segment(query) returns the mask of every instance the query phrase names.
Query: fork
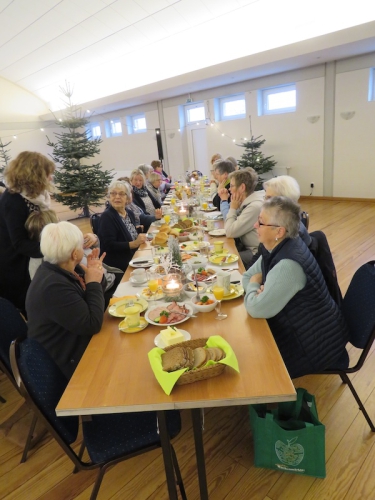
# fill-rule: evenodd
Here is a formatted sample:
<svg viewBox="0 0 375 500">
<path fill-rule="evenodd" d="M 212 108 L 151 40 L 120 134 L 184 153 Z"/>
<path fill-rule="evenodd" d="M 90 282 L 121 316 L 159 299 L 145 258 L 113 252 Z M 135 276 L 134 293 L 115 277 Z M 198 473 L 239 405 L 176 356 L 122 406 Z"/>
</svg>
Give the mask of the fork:
<svg viewBox="0 0 375 500">
<path fill-rule="evenodd" d="M 197 293 L 196 294 L 196 301 L 200 301 L 201 299 L 199 292 L 199 287 L 197 278 L 197 274 L 195 270 L 195 281 Z"/>
</svg>

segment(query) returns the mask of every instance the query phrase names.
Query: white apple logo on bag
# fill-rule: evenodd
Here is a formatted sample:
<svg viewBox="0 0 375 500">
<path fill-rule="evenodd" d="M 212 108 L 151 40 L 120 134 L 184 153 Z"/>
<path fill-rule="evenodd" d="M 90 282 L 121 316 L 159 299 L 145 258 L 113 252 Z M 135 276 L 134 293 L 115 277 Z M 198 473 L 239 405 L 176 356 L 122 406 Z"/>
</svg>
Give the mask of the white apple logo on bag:
<svg viewBox="0 0 375 500">
<path fill-rule="evenodd" d="M 301 463 L 304 457 L 304 447 L 300 444 L 296 443 L 298 436 L 290 440 L 287 440 L 287 445 L 280 440 L 275 443 L 275 451 L 277 456 L 282 463 L 291 466 L 296 466 Z"/>
</svg>

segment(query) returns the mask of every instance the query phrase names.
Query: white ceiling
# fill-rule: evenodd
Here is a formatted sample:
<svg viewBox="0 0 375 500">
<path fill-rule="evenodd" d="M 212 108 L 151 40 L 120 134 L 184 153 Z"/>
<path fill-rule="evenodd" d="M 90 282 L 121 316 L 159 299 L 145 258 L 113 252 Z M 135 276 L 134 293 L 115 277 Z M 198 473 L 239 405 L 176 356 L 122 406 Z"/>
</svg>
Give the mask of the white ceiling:
<svg viewBox="0 0 375 500">
<path fill-rule="evenodd" d="M 101 112 L 178 95 L 287 70 L 368 52 L 375 51 L 375 0 L 356 0 L 355 5 L 341 0 L 188 0 L 0 0 L 0 76 L 26 89 L 47 103 L 49 109 L 56 110 L 62 107 L 60 87 L 67 81 L 74 87 L 73 101 Z"/>
</svg>

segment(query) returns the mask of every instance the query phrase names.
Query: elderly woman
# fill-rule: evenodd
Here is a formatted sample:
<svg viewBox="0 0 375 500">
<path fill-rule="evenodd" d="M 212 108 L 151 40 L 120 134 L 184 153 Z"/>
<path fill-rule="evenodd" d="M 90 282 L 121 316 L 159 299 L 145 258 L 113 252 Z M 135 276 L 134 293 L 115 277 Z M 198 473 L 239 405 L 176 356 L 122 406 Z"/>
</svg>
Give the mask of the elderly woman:
<svg viewBox="0 0 375 500">
<path fill-rule="evenodd" d="M 138 169 L 142 171 L 145 177 L 146 181 L 150 180 L 149 179 L 150 174 L 154 172 L 153 166 L 145 164 L 140 164 L 138 167 Z"/>
<path fill-rule="evenodd" d="M 340 358 L 346 355 L 345 346 L 348 336 L 347 327 L 338 307 L 330 295 L 318 264 L 306 246 L 298 235 L 300 220 L 300 207 L 287 197 L 274 197 L 264 203 L 259 217 L 255 225 L 261 245 L 261 258 L 244 274 L 243 281 L 245 292 L 245 305 L 249 314 L 256 318 L 266 318 L 290 375 L 293 378 L 321 371 L 330 367 Z"/>
<path fill-rule="evenodd" d="M 258 175 L 251 167 L 229 173 L 230 182 L 231 200 L 225 221 L 225 229 L 227 237 L 236 238 L 236 244 L 245 267 L 251 259 L 258 246 L 258 240 L 256 230 L 253 226 L 259 215 L 264 199 L 264 191 L 255 191 L 258 180 Z M 228 204 L 229 192 L 225 189 L 221 189 L 219 193 L 222 199 L 221 206 L 224 201 Z"/>
<path fill-rule="evenodd" d="M 27 219 L 31 212 L 47 210 L 50 208 L 50 198 L 49 191 L 53 189 L 52 178 L 55 168 L 54 163 L 47 157 L 37 152 L 24 151 L 8 164 L 3 174 L 8 187 L 1 197 L 0 204 L 0 296 L 6 298 L 12 302 L 24 312 L 26 293 L 31 281 L 28 270 L 29 258 L 42 258 L 39 241 L 30 241 L 25 225 Z M 95 235 L 87 234 L 87 245 L 91 246 L 97 239 Z"/>
<path fill-rule="evenodd" d="M 130 182 L 132 186 L 133 194 L 133 202 L 137 205 L 142 209 L 145 214 L 156 216 L 161 215 L 161 205 L 158 201 L 146 187 L 146 180 L 143 173 L 138 169 L 136 169 L 131 172 L 130 177 Z"/>
<path fill-rule="evenodd" d="M 166 194 L 170 191 L 171 187 L 171 177 L 163 170 L 163 166 L 161 161 L 159 160 L 153 160 L 151 163 L 152 168 L 153 166 L 154 172 L 158 175 L 159 175 L 162 180 L 162 181 L 159 188 L 162 198 L 165 198 Z"/>
<path fill-rule="evenodd" d="M 28 291 L 26 301 L 26 308 L 28 316 L 28 336 L 40 342 L 53 358 L 66 377 L 70 379 L 92 336 L 100 331 L 103 319 L 104 305 L 103 285 L 104 287 L 102 260 L 105 254 L 99 259 L 99 250 L 95 249 L 87 258 L 87 267 L 79 265 L 84 254 L 83 246 L 84 242 L 82 232 L 74 225 L 66 221 L 48 224 L 42 231 L 40 247 L 44 257 L 44 261 L 38 269 Z"/>
<path fill-rule="evenodd" d="M 108 188 L 109 208 L 102 213 L 100 220 L 98 234 L 101 244 L 101 250 L 106 253 L 105 262 L 107 265 L 118 268 L 125 271 L 136 250 L 146 241 L 146 234 L 138 234 L 135 219 L 132 212 L 126 210 L 126 205 L 129 200 L 129 192 L 125 183 L 115 179 Z"/>
<path fill-rule="evenodd" d="M 218 187 L 218 191 L 213 200 L 213 204 L 219 211 L 221 208 L 221 201 L 222 199 L 220 193 L 222 193 L 225 202 L 223 206 L 228 207 L 228 210 L 224 210 L 223 216 L 225 220 L 229 208 L 230 200 L 231 199 L 229 191 L 230 182 L 229 175 L 230 173 L 235 171 L 235 168 L 232 162 L 227 160 L 221 160 L 214 163 L 215 178 L 219 183 Z"/>
<path fill-rule="evenodd" d="M 222 154 L 216 153 L 211 157 L 210 162 L 210 172 L 211 176 L 210 183 L 210 193 L 212 197 L 217 193 L 218 189 L 218 181 L 216 180 L 216 176 L 214 166 L 215 163 L 223 160 Z"/>
<path fill-rule="evenodd" d="M 163 181 L 159 174 L 155 173 L 157 172 L 152 172 L 149 176 L 148 180 L 146 184 L 147 188 L 157 201 L 161 204 L 162 202 L 162 195 L 160 191 L 160 187 L 161 187 Z"/>
</svg>

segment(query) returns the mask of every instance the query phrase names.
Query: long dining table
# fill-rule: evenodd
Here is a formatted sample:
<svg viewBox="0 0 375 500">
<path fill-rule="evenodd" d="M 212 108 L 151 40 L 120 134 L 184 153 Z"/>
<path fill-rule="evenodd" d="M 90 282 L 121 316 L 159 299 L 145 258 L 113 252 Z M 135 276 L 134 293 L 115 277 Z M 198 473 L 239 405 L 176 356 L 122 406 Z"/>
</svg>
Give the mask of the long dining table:
<svg viewBox="0 0 375 500">
<path fill-rule="evenodd" d="M 118 327 L 120 319 L 112 316 L 106 310 L 101 331 L 92 338 L 56 409 L 58 416 L 157 411 L 164 462 L 170 499 L 177 500 L 177 494 L 169 441 L 166 428 L 165 412 L 174 409 L 187 409 L 191 410 L 196 453 L 199 486 L 201 499 L 208 499 L 208 495 L 201 421 L 201 413 L 203 408 L 289 401 L 296 399 L 295 389 L 265 319 L 251 318 L 244 307 L 243 296 L 232 300 L 223 300 L 221 310 L 229 316 L 223 321 L 215 321 L 215 311 L 198 314 L 198 318 L 190 318 L 182 325 L 191 335 L 192 339 L 220 335 L 230 344 L 236 355 L 240 370 L 239 374 L 228 366 L 220 376 L 190 384 L 175 386 L 170 395 L 165 394 L 152 372 L 147 354 L 154 346 L 154 339 L 162 327 L 151 325 L 139 333 L 122 333 Z M 150 242 L 138 249 L 137 257 L 150 257 Z M 234 240 L 223 237 L 224 245 L 231 253 L 237 254 Z M 122 281 L 128 281 L 132 269 L 128 267 Z M 241 260 L 239 260 L 239 272 L 245 272 Z M 134 288 L 134 293 L 139 292 L 140 288 Z"/>
</svg>

